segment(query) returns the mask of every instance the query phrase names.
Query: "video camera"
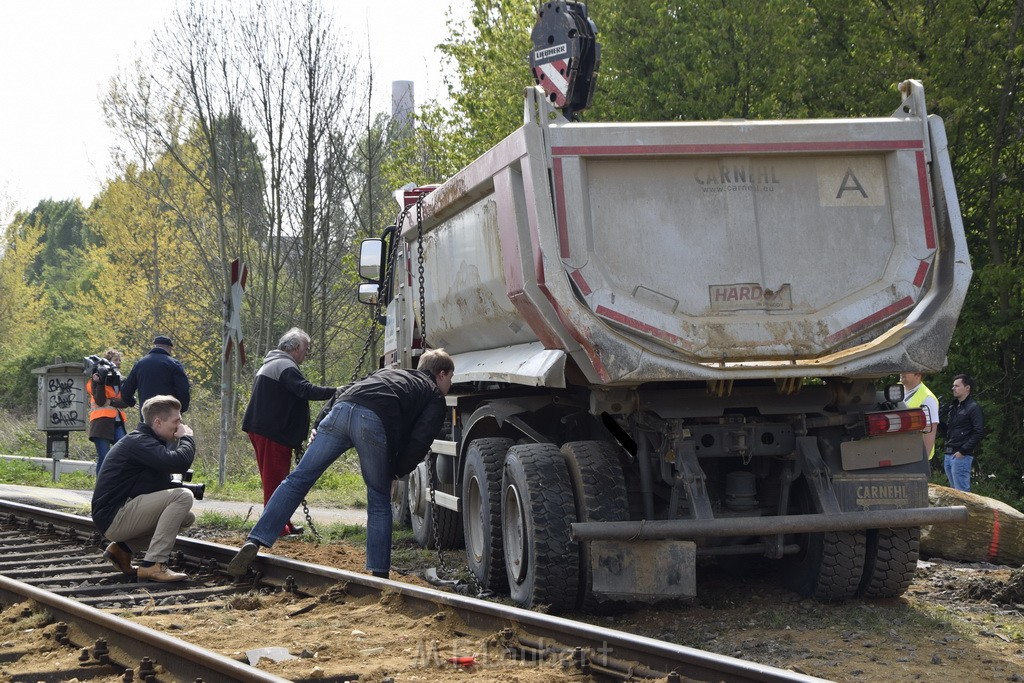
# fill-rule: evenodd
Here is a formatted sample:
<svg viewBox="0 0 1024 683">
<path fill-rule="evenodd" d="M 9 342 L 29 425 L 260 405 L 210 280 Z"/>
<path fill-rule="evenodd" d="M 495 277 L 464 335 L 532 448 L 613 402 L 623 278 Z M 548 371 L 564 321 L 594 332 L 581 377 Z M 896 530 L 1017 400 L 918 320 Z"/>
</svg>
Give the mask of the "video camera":
<svg viewBox="0 0 1024 683">
<path fill-rule="evenodd" d="M 195 500 L 203 500 L 205 489 L 205 483 L 191 483 L 194 474 L 194 470 L 190 469 L 183 473 L 178 475 L 172 475 L 172 483 L 176 486 L 188 489 L 192 492 Z M 175 479 L 176 476 L 181 479 Z"/>
<path fill-rule="evenodd" d="M 89 375 L 97 375 L 101 385 L 115 387 L 120 386 L 123 379 L 118 368 L 107 359 L 96 355 L 91 355 L 84 358 L 85 367 L 84 374 Z"/>
</svg>

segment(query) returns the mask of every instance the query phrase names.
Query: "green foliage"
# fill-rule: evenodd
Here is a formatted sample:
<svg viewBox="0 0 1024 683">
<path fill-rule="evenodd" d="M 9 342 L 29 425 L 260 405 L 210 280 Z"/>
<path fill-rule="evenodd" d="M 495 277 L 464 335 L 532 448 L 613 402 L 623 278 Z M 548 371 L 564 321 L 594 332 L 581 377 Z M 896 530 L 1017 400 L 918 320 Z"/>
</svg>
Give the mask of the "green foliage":
<svg viewBox="0 0 1024 683">
<path fill-rule="evenodd" d="M 0 483 L 27 486 L 45 487 L 52 486 L 52 474 L 42 466 L 25 460 L 0 459 Z"/>
<path fill-rule="evenodd" d="M 53 364 L 58 359 L 68 362 L 80 362 L 83 357 L 95 352 L 98 347 L 90 343 L 91 333 L 88 320 L 71 311 L 53 311 L 50 315 L 48 325 L 41 336 L 25 340 L 22 346 L 12 355 L 0 360 L 0 381 L 7 389 L 0 394 L 0 407 L 11 409 L 25 409 L 36 405 L 38 391 L 37 386 L 37 376 L 31 370 Z"/>
<path fill-rule="evenodd" d="M 32 211 L 15 217 L 15 222 L 23 222 L 28 225 L 39 225 L 45 229 L 41 239 L 43 248 L 33 268 L 35 279 L 40 280 L 47 280 L 44 273 L 48 269 L 56 273 L 65 272 L 67 257 L 91 246 L 92 238 L 85 226 L 85 212 L 81 204 L 77 199 L 57 201 L 50 199 L 41 200 Z"/>
</svg>

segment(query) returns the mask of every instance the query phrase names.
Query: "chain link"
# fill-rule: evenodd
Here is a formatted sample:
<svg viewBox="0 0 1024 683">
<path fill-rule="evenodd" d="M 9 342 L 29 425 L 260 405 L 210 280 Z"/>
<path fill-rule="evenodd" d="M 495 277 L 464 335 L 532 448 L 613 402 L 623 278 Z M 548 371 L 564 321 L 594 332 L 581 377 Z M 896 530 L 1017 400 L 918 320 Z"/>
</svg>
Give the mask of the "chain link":
<svg viewBox="0 0 1024 683">
<path fill-rule="evenodd" d="M 416 205 L 417 238 L 418 282 L 421 352 L 426 350 L 425 299 L 425 288 L 422 209 L 424 194 L 418 198 Z M 440 534 L 439 523 L 439 508 L 436 501 L 436 490 L 438 483 L 435 479 L 435 471 L 437 459 L 436 453 L 427 463 L 428 483 L 430 494 L 430 503 L 432 530 L 438 561 L 438 566 L 441 573 L 448 574 L 452 571 L 447 565 L 443 551 Z M 468 566 L 468 553 L 467 555 L 467 565 L 470 587 L 473 594 L 482 595 L 482 588 L 477 581 L 474 573 Z"/>
<path fill-rule="evenodd" d="M 418 281 L 420 323 L 420 344 L 421 352 L 426 350 L 425 302 L 425 287 L 422 211 L 423 196 L 421 194 L 416 203 L 417 237 Z"/>
<path fill-rule="evenodd" d="M 425 279 L 422 212 L 423 194 L 416 201 L 417 249 L 420 347 L 422 353 L 426 348 L 425 301 Z M 440 538 L 438 507 L 437 507 L 435 491 L 437 482 L 435 481 L 434 472 L 436 465 L 436 455 L 433 459 L 433 463 L 428 457 L 427 467 L 428 477 L 428 487 L 430 495 L 432 531 L 440 569 L 444 572 L 448 572 Z"/>
</svg>

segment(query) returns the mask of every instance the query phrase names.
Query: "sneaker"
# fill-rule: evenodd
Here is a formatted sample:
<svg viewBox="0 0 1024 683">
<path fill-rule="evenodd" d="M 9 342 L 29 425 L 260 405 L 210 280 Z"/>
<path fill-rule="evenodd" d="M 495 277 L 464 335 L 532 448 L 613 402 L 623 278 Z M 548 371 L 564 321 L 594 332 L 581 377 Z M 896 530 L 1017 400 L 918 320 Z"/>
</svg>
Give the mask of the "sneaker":
<svg viewBox="0 0 1024 683">
<path fill-rule="evenodd" d="M 123 573 L 130 576 L 136 575 L 138 568 L 132 564 L 132 554 L 124 550 L 116 543 L 110 543 L 104 552 L 103 557 L 109 561 L 114 567 Z"/>
<path fill-rule="evenodd" d="M 233 577 L 237 578 L 245 575 L 257 557 L 259 547 L 256 543 L 249 541 L 244 544 L 227 566 L 227 573 Z"/>
<path fill-rule="evenodd" d="M 175 582 L 184 581 L 189 578 L 187 574 L 171 571 L 165 563 L 157 563 L 148 567 L 140 566 L 137 573 L 139 581 L 170 582 Z"/>
</svg>

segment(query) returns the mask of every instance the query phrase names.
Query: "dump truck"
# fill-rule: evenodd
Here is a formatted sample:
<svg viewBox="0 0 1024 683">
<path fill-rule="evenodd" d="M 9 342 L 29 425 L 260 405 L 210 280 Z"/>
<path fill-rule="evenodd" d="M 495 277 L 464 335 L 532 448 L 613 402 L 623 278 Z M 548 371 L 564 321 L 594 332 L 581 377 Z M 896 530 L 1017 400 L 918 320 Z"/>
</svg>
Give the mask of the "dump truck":
<svg viewBox="0 0 1024 683">
<path fill-rule="evenodd" d="M 375 304 L 384 328 L 380 366 L 412 369 L 424 348 L 445 348 L 455 360 L 455 386 L 447 398 L 450 416 L 427 458 L 397 490 L 393 510 L 410 515 L 417 540 L 426 548 L 464 548 L 469 570 L 480 586 L 528 607 L 591 609 L 606 601 L 648 602 L 695 597 L 697 566 L 775 566 L 788 587 L 823 601 L 898 596 L 910 585 L 917 564 L 920 526 L 966 518 L 961 507 L 928 507 L 928 462 L 920 433 L 933 416 L 905 407 L 901 385 L 883 383 L 900 371 L 940 371 L 972 274 L 942 119 L 928 114 L 921 82 L 899 83 L 899 104 L 893 114 L 876 118 L 583 124 L 566 117 L 557 98 L 540 85 L 525 91 L 524 124 L 444 183 L 397 192 L 401 212 L 394 225 L 360 247 L 360 300 Z"/>
</svg>

